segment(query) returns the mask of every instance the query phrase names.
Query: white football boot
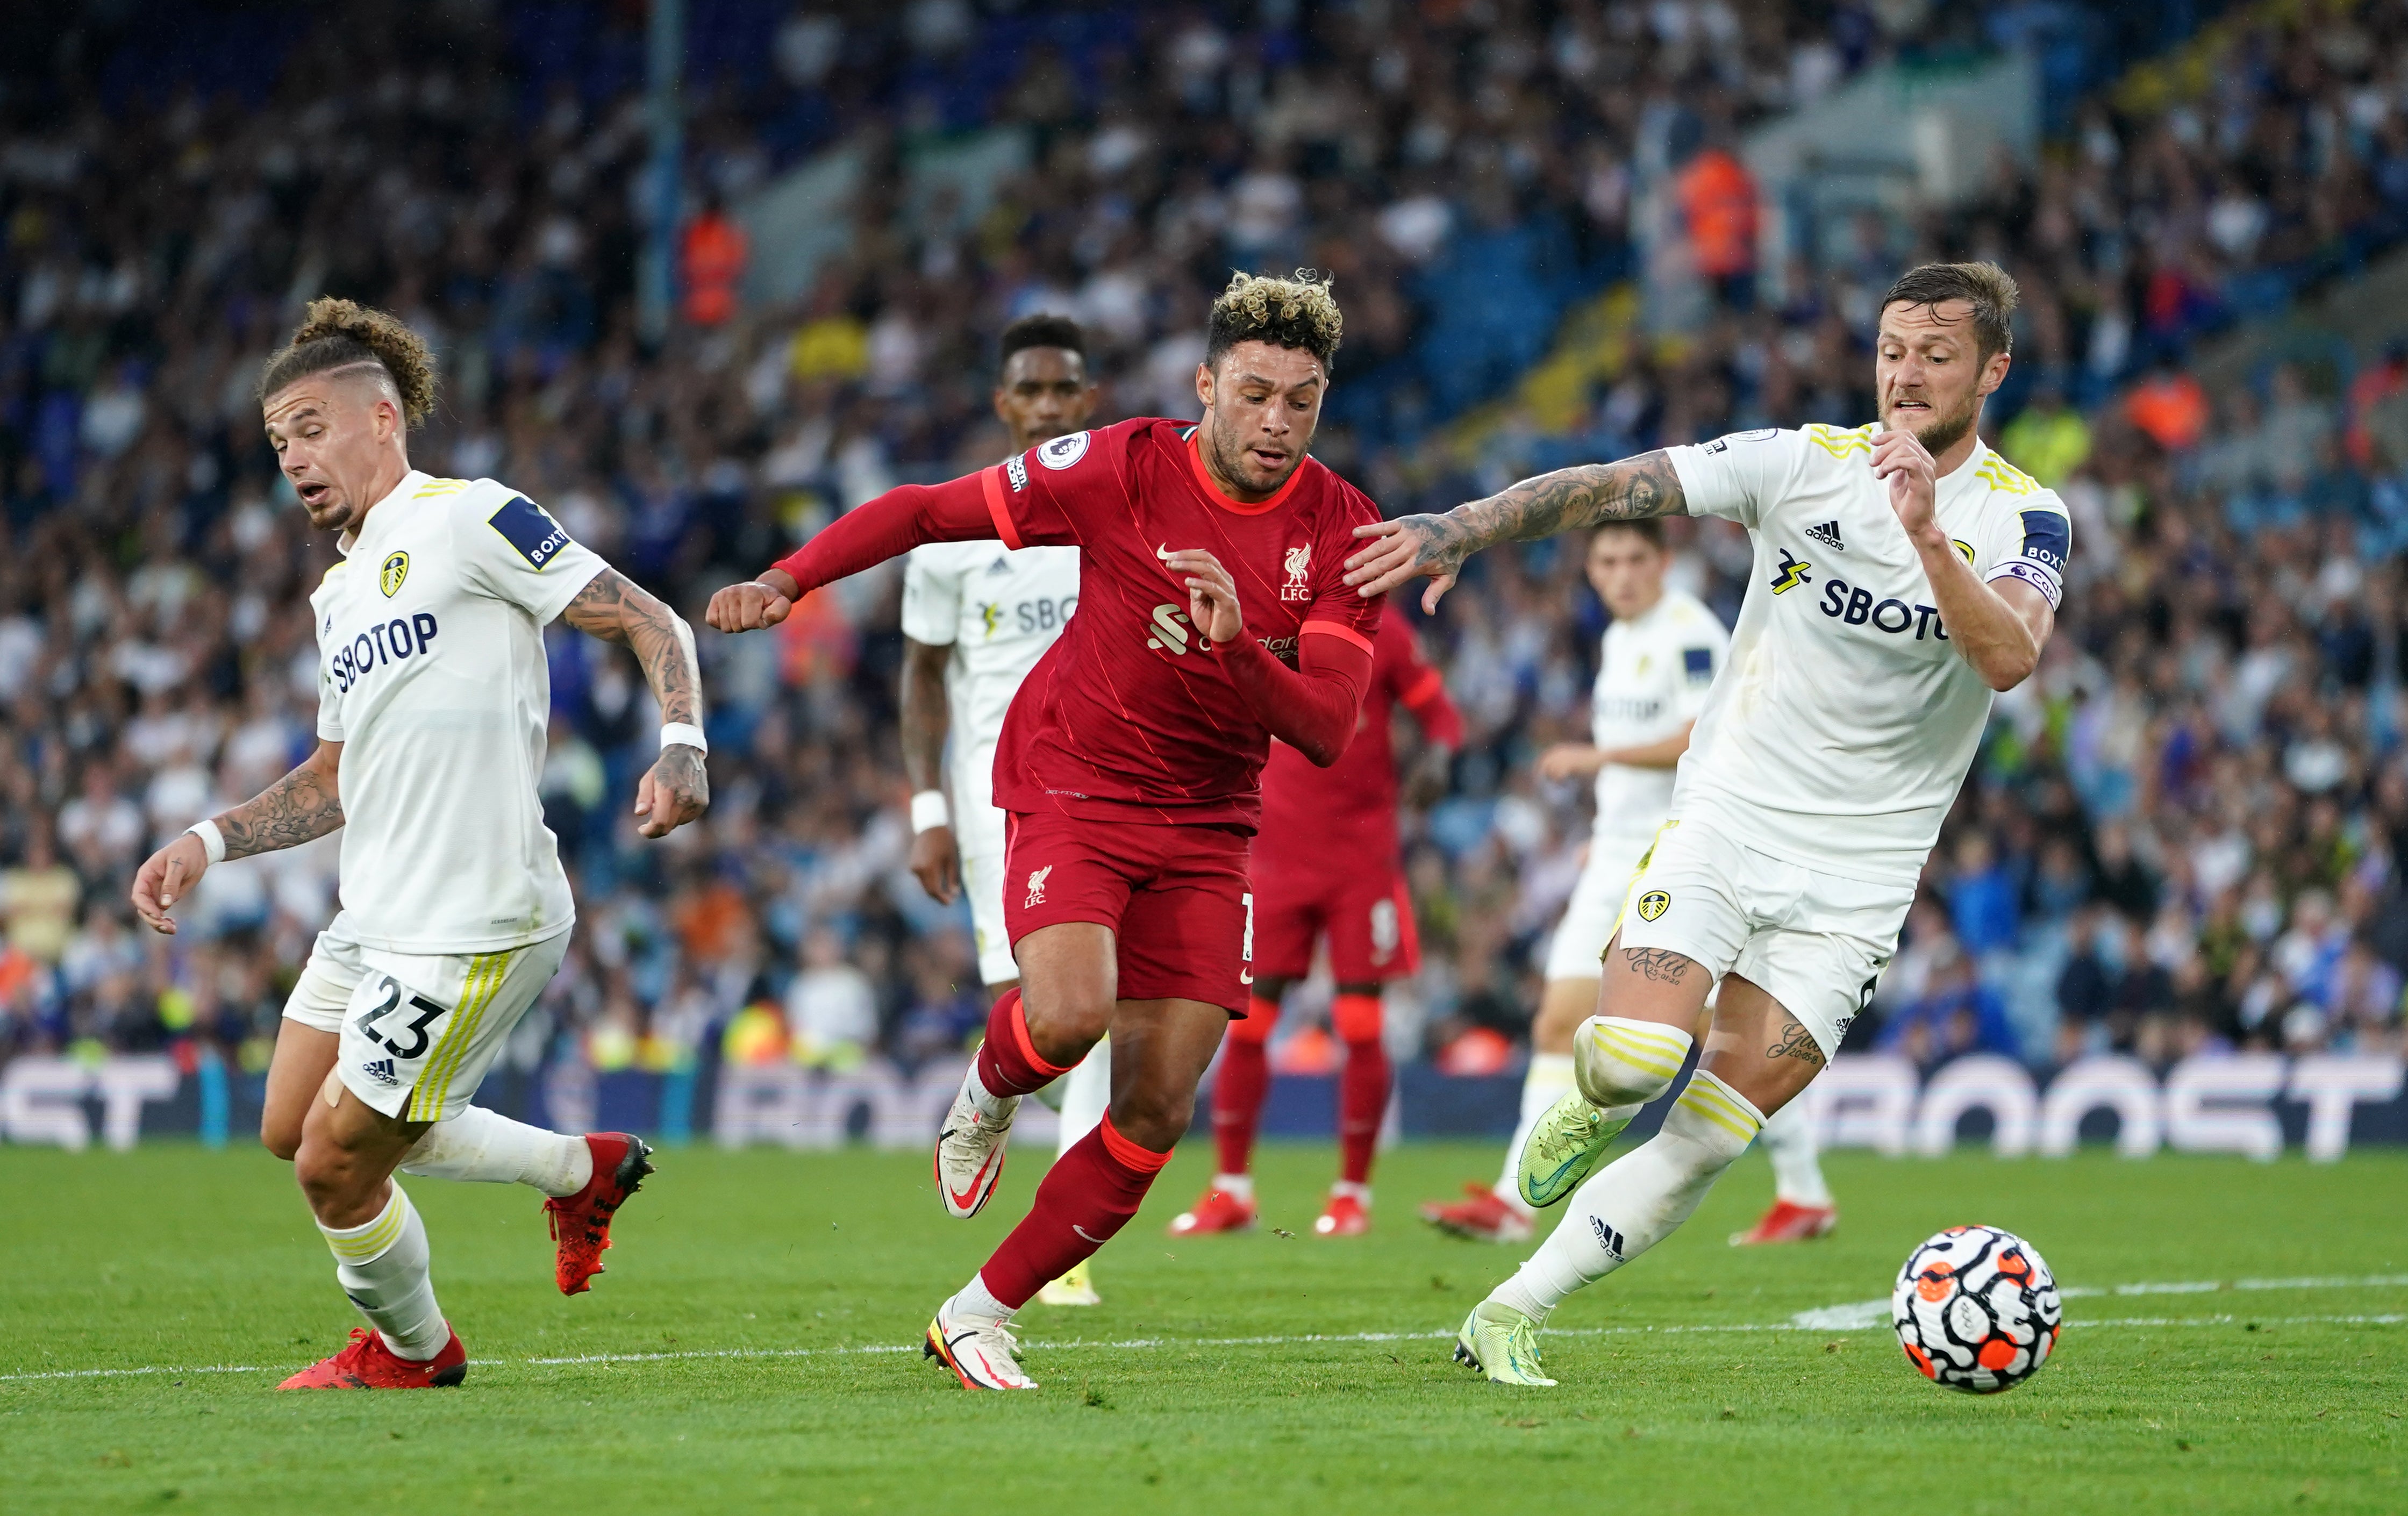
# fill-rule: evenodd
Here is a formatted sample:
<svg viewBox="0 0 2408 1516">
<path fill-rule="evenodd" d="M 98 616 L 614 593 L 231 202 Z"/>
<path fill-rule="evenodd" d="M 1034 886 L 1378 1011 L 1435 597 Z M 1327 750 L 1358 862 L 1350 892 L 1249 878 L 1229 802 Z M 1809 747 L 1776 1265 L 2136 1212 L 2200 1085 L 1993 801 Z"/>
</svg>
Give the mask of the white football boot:
<svg viewBox="0 0 2408 1516">
<path fill-rule="evenodd" d="M 926 1330 L 923 1356 L 933 1358 L 954 1372 L 965 1389 L 977 1390 L 1036 1390 L 1039 1385 L 1022 1371 L 1016 1361 L 1018 1344 L 1007 1323 L 970 1320 L 953 1315 L 950 1302 L 940 1307 Z"/>
<path fill-rule="evenodd" d="M 1010 1129 L 1021 1096 L 999 1099 L 1000 1115 L 989 1115 L 971 1092 L 977 1065 L 972 1064 L 950 1108 L 935 1147 L 934 1172 L 946 1210 L 956 1219 L 973 1218 L 989 1199 L 1002 1169 Z"/>
</svg>

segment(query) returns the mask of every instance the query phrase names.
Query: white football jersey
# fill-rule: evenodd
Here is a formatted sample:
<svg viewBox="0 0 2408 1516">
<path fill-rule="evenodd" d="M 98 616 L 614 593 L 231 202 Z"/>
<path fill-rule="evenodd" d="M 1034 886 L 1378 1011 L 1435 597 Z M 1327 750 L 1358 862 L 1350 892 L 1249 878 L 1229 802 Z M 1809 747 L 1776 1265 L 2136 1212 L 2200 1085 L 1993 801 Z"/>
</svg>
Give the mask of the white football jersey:
<svg viewBox="0 0 2408 1516">
<path fill-rule="evenodd" d="M 541 630 L 607 565 L 530 501 L 491 479 L 437 479 L 415 470 L 372 509 L 311 598 L 320 650 L 319 737 L 343 745 L 338 781 L 344 813 L 338 890 L 351 937 L 370 948 L 418 954 L 485 953 L 545 939 L 573 924 L 572 896 L 537 793 L 545 756 L 551 690 Z"/>
<path fill-rule="evenodd" d="M 1607 750 L 1642 746 L 1669 739 L 1701 714 L 1713 681 L 1726 656 L 1729 635 L 1710 608 L 1686 592 L 1668 587 L 1656 605 L 1635 618 L 1614 621 L 1603 634 L 1599 668 L 1592 694 L 1593 744 Z M 1648 836 L 1659 827 L 1670 809 L 1675 769 L 1607 765 L 1596 778 L 1596 832 L 1600 837 Z"/>
<path fill-rule="evenodd" d="M 1729 670 L 1714 684 L 1679 771 L 1671 812 L 1681 819 L 1713 816 L 1750 849 L 1843 877 L 1911 884 L 1917 879 L 1975 753 L 1994 694 L 1946 637 L 1925 571 L 1870 464 L 1877 424 L 1852 430 L 1817 424 L 1799 430 L 1759 430 L 1668 450 L 1692 514 L 1724 516 L 1751 531 L 1754 570 L 1731 643 Z M 2057 605 L 2071 531 L 2059 498 L 1979 442 L 1970 459 L 1937 482 L 1938 522 L 1982 579 L 2020 579 Z"/>
<path fill-rule="evenodd" d="M 947 669 L 953 795 L 957 808 L 991 807 L 993 762 L 1005 715 L 1024 679 L 1062 631 L 1079 600 L 1079 550 L 1073 546 L 1006 550 L 1000 543 L 982 540 L 925 544 L 912 550 L 907 559 L 901 619 L 902 633 L 917 642 L 953 649 Z"/>
</svg>

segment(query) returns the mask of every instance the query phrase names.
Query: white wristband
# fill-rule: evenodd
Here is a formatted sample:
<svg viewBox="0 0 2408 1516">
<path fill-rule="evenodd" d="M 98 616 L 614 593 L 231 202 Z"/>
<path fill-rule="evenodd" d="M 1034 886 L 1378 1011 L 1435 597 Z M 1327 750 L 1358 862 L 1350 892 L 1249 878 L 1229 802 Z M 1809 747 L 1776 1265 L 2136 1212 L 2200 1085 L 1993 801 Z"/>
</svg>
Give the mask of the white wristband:
<svg viewBox="0 0 2408 1516">
<path fill-rule="evenodd" d="M 914 835 L 938 827 L 950 825 L 950 809 L 947 798 L 941 791 L 928 790 L 915 793 L 910 800 L 910 822 Z"/>
<path fill-rule="evenodd" d="M 188 832 L 201 839 L 208 864 L 215 865 L 222 863 L 226 856 L 225 841 L 222 832 L 213 820 L 205 819 L 188 827 Z"/>
<path fill-rule="evenodd" d="M 660 744 L 663 749 L 672 745 L 689 746 L 707 755 L 709 750 L 705 732 L 699 727 L 691 723 L 670 722 L 663 725 L 660 730 Z"/>
</svg>

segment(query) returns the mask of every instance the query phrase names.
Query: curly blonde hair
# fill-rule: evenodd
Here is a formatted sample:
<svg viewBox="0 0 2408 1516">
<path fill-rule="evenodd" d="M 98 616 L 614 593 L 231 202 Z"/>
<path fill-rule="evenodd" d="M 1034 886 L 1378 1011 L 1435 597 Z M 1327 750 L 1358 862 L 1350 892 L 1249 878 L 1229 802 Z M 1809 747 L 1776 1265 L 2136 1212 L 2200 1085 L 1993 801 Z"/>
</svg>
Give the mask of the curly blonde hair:
<svg viewBox="0 0 2408 1516">
<path fill-rule="evenodd" d="M 373 366 L 380 370 L 397 396 L 407 424 L 415 427 L 431 412 L 437 385 L 433 357 L 425 340 L 393 315 L 341 298 L 323 295 L 310 302 L 287 345 L 269 358 L 259 378 L 255 397 L 261 401 L 303 377 L 358 366 Z"/>
<path fill-rule="evenodd" d="M 1342 316 L 1332 293 L 1330 277 L 1301 267 L 1289 279 L 1238 272 L 1211 307 L 1205 362 L 1216 369 L 1222 357 L 1238 343 L 1255 340 L 1307 351 L 1328 368 L 1342 338 Z"/>
</svg>

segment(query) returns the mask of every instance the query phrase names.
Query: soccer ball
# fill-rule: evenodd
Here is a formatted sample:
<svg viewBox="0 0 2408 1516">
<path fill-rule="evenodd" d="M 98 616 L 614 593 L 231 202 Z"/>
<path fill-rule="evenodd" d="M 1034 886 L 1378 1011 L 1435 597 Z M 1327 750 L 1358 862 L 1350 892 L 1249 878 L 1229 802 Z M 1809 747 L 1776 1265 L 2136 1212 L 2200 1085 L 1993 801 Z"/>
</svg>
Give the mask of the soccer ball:
<svg viewBox="0 0 2408 1516">
<path fill-rule="evenodd" d="M 2061 1326 L 2061 1306 L 2053 1277 L 2037 1251 L 2018 1237 L 1989 1225 L 1953 1226 L 1928 1239 L 1911 1253 L 1899 1273 L 1893 1293 L 1893 1325 L 1908 1358 L 1927 1377 L 1942 1385 L 1972 1394 L 1992 1394 L 2010 1389 L 2036 1372 L 2051 1355 Z"/>
</svg>

